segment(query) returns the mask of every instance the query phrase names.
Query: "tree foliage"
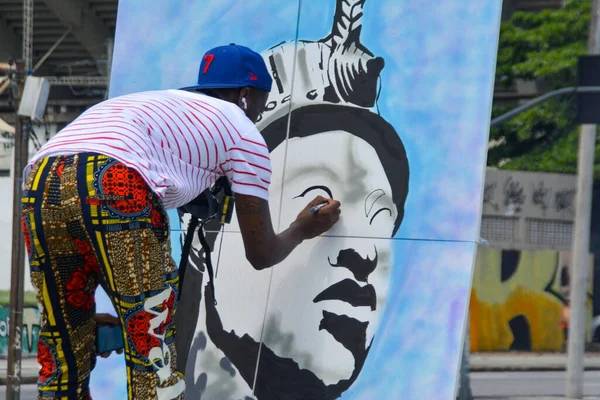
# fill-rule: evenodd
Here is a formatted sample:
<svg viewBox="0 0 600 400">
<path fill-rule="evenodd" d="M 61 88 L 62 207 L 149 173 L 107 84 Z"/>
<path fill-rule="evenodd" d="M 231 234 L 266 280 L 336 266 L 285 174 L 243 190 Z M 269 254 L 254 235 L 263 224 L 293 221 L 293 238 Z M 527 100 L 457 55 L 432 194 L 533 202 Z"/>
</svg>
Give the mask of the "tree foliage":
<svg viewBox="0 0 600 400">
<path fill-rule="evenodd" d="M 550 90 L 576 85 L 576 78 L 578 57 L 587 53 L 587 42 L 592 0 L 567 0 L 562 9 L 537 12 L 516 12 L 501 26 L 496 75 L 496 88 L 510 89 L 519 81 L 534 81 Z M 579 126 L 575 124 L 576 101 L 574 96 L 564 96 L 544 103 L 499 126 L 492 128 L 490 135 L 491 142 L 500 144 L 488 150 L 488 165 L 511 169 L 547 172 L 576 173 Z M 499 106 L 494 104 L 492 117 L 496 117 L 515 107 Z M 600 177 L 600 163 L 597 163 L 596 175 Z"/>
</svg>

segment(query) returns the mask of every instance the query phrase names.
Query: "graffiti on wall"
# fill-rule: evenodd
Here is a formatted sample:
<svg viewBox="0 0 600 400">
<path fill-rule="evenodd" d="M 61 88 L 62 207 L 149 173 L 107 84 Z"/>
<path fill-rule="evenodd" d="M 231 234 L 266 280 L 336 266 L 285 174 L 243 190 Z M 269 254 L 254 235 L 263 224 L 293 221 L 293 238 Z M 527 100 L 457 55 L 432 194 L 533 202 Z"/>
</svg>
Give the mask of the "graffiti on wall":
<svg viewBox="0 0 600 400">
<path fill-rule="evenodd" d="M 22 354 L 25 358 L 37 355 L 37 344 L 41 321 L 38 308 L 30 307 L 25 307 L 23 311 L 23 325 L 22 336 L 23 340 L 22 345 Z M 7 357 L 8 353 L 9 329 L 9 307 L 0 307 L 0 357 Z"/>
<path fill-rule="evenodd" d="M 470 306 L 471 339 L 471 351 L 499 351 L 510 350 L 533 351 L 559 351 L 563 346 L 565 338 L 561 323 L 561 314 L 569 293 L 569 280 L 571 265 L 571 256 L 569 252 L 544 251 L 520 251 L 480 248 L 477 255 Z M 590 285 L 588 291 L 588 328 L 591 321 L 591 313 L 593 257 L 590 255 Z M 588 340 L 592 338 L 588 329 Z"/>
<path fill-rule="evenodd" d="M 487 168 L 484 193 L 483 210 L 485 215 L 512 216 L 526 215 L 531 218 L 540 218 L 562 220 L 573 220 L 575 212 L 576 177 L 571 175 L 506 171 Z"/>
</svg>

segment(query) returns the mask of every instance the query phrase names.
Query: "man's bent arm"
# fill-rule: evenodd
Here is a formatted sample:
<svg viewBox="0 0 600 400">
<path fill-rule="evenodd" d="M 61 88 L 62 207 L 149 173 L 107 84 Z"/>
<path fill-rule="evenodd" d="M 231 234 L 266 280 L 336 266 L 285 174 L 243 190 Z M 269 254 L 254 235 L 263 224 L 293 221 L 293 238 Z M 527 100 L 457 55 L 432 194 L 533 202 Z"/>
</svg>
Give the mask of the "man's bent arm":
<svg viewBox="0 0 600 400">
<path fill-rule="evenodd" d="M 247 259 L 255 269 L 260 270 L 273 266 L 284 260 L 304 239 L 302 231 L 299 224 L 294 223 L 286 230 L 279 234 L 275 234 L 272 224 L 268 201 L 254 196 L 237 194 L 236 197 L 236 212 L 242 235 Z"/>
</svg>

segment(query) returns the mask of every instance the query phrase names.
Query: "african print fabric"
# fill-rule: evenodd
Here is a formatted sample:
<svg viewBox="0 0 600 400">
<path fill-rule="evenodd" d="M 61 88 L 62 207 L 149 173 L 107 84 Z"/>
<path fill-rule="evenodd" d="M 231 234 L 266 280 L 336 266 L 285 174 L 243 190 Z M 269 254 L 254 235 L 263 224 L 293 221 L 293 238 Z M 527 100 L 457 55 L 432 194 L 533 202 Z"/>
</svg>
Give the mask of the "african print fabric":
<svg viewBox="0 0 600 400">
<path fill-rule="evenodd" d="M 41 366 L 38 383 L 39 399 L 90 399 L 89 378 L 96 361 L 95 338 L 95 290 L 100 284 L 113 302 L 123 328 L 129 399 L 182 399 L 185 388 L 184 376 L 176 372 L 175 331 L 173 321 L 176 305 L 178 283 L 177 268 L 171 256 L 168 217 L 159 199 L 150 189 L 138 173 L 118 161 L 103 155 L 84 153 L 76 155 L 45 158 L 36 162 L 26 181 L 22 202 L 22 224 L 31 270 L 31 277 L 42 312 L 42 323 L 38 345 L 38 361 Z"/>
</svg>

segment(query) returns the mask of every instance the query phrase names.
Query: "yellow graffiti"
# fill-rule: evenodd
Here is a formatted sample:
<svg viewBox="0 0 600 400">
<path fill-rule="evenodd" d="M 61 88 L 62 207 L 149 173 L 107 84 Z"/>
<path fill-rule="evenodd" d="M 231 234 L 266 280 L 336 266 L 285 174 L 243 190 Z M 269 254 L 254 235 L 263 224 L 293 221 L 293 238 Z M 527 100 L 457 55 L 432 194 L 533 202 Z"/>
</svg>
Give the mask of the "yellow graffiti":
<svg viewBox="0 0 600 400">
<path fill-rule="evenodd" d="M 470 307 L 470 351 L 498 351 L 509 350 L 514 339 L 509 323 L 515 317 L 522 316 L 527 320 L 532 351 L 560 351 L 564 342 L 564 335 L 560 323 L 561 312 L 564 305 L 561 297 L 565 292 L 565 288 L 560 286 L 560 271 L 568 266 L 570 255 L 553 251 L 520 252 L 516 270 L 502 282 L 502 251 L 493 249 L 479 249 L 474 275 Z M 588 301 L 588 325 L 591 320 L 591 302 Z"/>
<path fill-rule="evenodd" d="M 545 294 L 532 291 L 519 286 L 509 296 L 505 302 L 489 305 L 478 298 L 477 291 L 473 288 L 470 306 L 470 318 L 471 326 L 470 337 L 471 351 L 487 351 L 508 350 L 514 339 L 508 321 L 519 315 L 525 315 L 530 325 L 532 351 L 555 351 L 561 348 L 563 341 L 563 333 L 559 325 L 562 306 L 560 302 L 551 298 Z"/>
</svg>

